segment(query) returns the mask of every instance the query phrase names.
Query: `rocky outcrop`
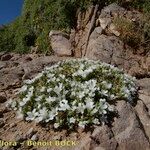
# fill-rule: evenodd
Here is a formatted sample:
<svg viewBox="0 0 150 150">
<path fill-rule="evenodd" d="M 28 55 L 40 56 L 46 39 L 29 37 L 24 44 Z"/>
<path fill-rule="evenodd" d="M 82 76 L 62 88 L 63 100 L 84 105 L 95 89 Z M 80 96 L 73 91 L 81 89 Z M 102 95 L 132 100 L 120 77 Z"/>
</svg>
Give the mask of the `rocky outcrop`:
<svg viewBox="0 0 150 150">
<path fill-rule="evenodd" d="M 144 130 L 143 126 L 140 121 L 139 118 L 134 111 L 134 110 L 131 105 L 125 102 L 121 101 L 119 102 L 118 102 L 116 107 L 118 111 L 118 118 L 115 119 L 113 125 L 112 130 L 114 134 L 115 138 L 116 139 L 118 143 L 120 148 L 118 148 L 124 150 L 128 149 L 129 150 L 134 149 L 138 150 L 143 149 L 148 149 L 150 145 L 148 136 L 147 135 Z"/>
<path fill-rule="evenodd" d="M 78 22 L 77 31 L 74 32 L 75 57 L 84 57 L 84 53 L 85 53 L 85 57 L 96 60 L 100 60 L 114 65 L 120 68 L 122 68 L 128 73 L 139 78 L 146 76 L 144 77 L 150 77 L 150 56 L 149 54 L 144 56 L 140 55 L 134 53 L 134 50 L 120 40 L 120 34 L 115 25 L 113 22 L 115 18 L 119 17 L 123 17 L 127 19 L 131 22 L 135 22 L 139 20 L 142 14 L 138 12 L 134 11 L 130 11 L 123 8 L 114 3 L 102 9 L 97 11 L 97 15 L 95 18 L 95 26 L 91 31 L 90 27 L 92 22 L 93 21 L 91 16 L 94 12 L 94 7 L 89 8 L 89 10 L 84 14 L 78 14 L 78 18 L 82 18 L 82 21 Z M 90 30 L 91 32 L 90 36 L 88 40 L 88 44 L 86 47 L 87 37 Z M 89 21 L 84 21 L 87 20 Z"/>
<path fill-rule="evenodd" d="M 55 140 L 63 141 L 64 140 L 71 140 L 76 142 L 75 146 L 71 147 L 44 147 L 45 150 L 53 149 L 86 150 L 150 150 L 150 54 L 143 56 L 133 53 L 133 50 L 122 42 L 119 37 L 120 35 L 113 23 L 113 19 L 114 17 L 123 15 L 132 21 L 134 21 L 140 17 L 139 13 L 134 13 L 123 8 L 115 4 L 113 4 L 97 11 L 94 26 L 91 31 L 92 16 L 94 12 L 95 7 L 93 6 L 83 13 L 79 12 L 78 15 L 77 30 L 72 30 L 70 37 L 62 32 L 50 31 L 51 45 L 56 55 L 54 56 L 46 56 L 34 54 L 26 55 L 12 54 L 0 53 L 0 127 L 0 139 L 7 140 L 25 141 L 28 139 L 44 141 Z M 14 112 L 9 110 L 5 107 L 5 104 L 9 98 L 15 97 L 15 93 L 21 86 L 24 79 L 28 79 L 34 77 L 39 72 L 43 70 L 44 66 L 51 65 L 57 62 L 57 61 L 66 59 L 73 54 L 77 57 L 82 57 L 85 49 L 88 35 L 89 35 L 85 57 L 96 60 L 112 64 L 120 68 L 123 68 L 125 72 L 137 77 L 137 81 L 139 86 L 139 98 L 137 98 L 134 106 L 122 100 L 117 101 L 115 107 L 118 113 L 111 123 L 100 126 L 95 126 L 93 130 L 82 131 L 79 129 L 74 132 L 68 133 L 66 130 L 54 132 L 50 125 L 38 125 L 31 121 L 31 123 L 16 119 Z M 20 144 L 20 149 L 32 149 L 32 147 L 26 147 Z M 36 149 L 42 150 L 43 146 Z"/>
<path fill-rule="evenodd" d="M 89 43 L 87 49 L 86 57 L 92 59 L 97 60 L 101 60 L 103 62 L 110 63 L 110 65 L 112 61 L 116 61 L 113 63 L 117 62 L 115 63 L 118 64 L 123 62 L 119 62 L 119 56 L 120 58 L 122 53 L 123 55 L 123 51 L 124 47 L 123 42 L 122 42 L 117 38 L 114 36 L 107 36 L 103 34 L 99 35 L 99 33 L 94 33 L 96 34 L 90 35 L 93 37 L 90 37 Z"/>
<path fill-rule="evenodd" d="M 37 73 L 42 71 L 45 66 L 54 64 L 60 60 L 62 60 L 66 59 L 66 57 L 62 57 L 52 56 L 39 56 L 35 54 L 25 55 L 12 54 L 11 53 L 12 57 L 9 61 L 0 61 L 1 68 L 0 69 L 0 79 L 1 77 L 0 84 L 0 92 L 5 91 L 7 94 L 7 90 L 19 88 L 22 84 L 22 82 L 23 80 L 33 78 Z"/>
<path fill-rule="evenodd" d="M 62 32 L 56 31 L 51 31 L 49 34 L 51 45 L 52 48 L 54 52 L 57 56 L 71 56 L 72 54 L 72 48 L 71 44 L 69 40 L 69 35 L 66 34 Z"/>
<path fill-rule="evenodd" d="M 43 70 L 44 66 L 51 65 L 60 60 L 67 59 L 68 57 L 45 56 L 29 55 L 15 55 L 15 53 L 9 61 L 3 61 L 7 64 L 0 70 L 1 75 L 0 98 L 0 116 L 1 120 L 0 129 L 0 139 L 7 140 L 17 140 L 26 141 L 27 139 L 44 140 L 54 140 L 58 139 L 63 141 L 68 139 L 76 142 L 78 144 L 68 149 L 76 150 L 80 150 L 84 149 L 89 150 L 124 150 L 128 149 L 135 150 L 149 150 L 150 148 L 149 142 L 150 136 L 150 109 L 149 105 L 150 101 L 149 96 L 150 91 L 149 82 L 149 78 L 144 78 L 137 81 L 140 87 L 139 95 L 139 99 L 136 105 L 134 106 L 122 100 L 116 102 L 116 107 L 118 114 L 114 119 L 111 124 L 99 126 L 95 126 L 94 130 L 82 131 L 80 129 L 77 131 L 69 134 L 66 130 L 59 132 L 53 131 L 50 126 L 46 125 L 42 126 L 37 126 L 34 122 L 30 123 L 19 120 L 15 118 L 15 113 L 11 111 L 6 109 L 5 104 L 9 98 L 15 97 L 15 93 L 21 86 L 23 79 L 28 79 L 33 77 L 39 72 Z M 34 128 L 34 134 L 28 137 L 29 129 Z M 22 144 L 21 149 L 29 149 L 29 147 L 24 147 Z M 95 32 L 99 35 L 99 30 Z M 57 149 L 62 149 L 62 147 L 57 147 Z M 42 149 L 42 147 L 39 147 L 38 150 Z M 107 36 L 101 35 L 105 38 Z M 117 37 L 112 36 L 113 39 Z"/>
<path fill-rule="evenodd" d="M 116 105 L 116 109 L 118 110 L 118 117 L 115 118 L 113 123 L 111 127 L 104 125 L 100 127 L 96 127 L 94 131 L 89 135 L 84 137 L 83 140 L 80 141 L 80 145 L 78 148 L 78 149 L 82 149 L 91 150 L 89 149 L 96 150 L 144 150 L 149 150 L 150 148 L 149 138 L 143 127 L 143 125 L 140 120 L 139 117 L 133 107 L 129 104 L 123 101 L 119 101 Z"/>
</svg>

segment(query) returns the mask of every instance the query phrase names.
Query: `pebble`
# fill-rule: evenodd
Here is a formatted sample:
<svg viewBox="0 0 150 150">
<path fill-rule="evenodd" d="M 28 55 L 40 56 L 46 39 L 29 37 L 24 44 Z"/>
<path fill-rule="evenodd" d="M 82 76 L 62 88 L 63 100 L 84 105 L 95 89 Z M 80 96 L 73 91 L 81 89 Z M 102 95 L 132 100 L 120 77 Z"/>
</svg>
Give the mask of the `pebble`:
<svg viewBox="0 0 150 150">
<path fill-rule="evenodd" d="M 31 140 L 36 141 L 38 141 L 39 138 L 38 137 L 35 133 L 31 138 Z"/>
<path fill-rule="evenodd" d="M 53 140 L 62 140 L 62 136 L 61 135 L 57 135 L 53 137 Z"/>
</svg>

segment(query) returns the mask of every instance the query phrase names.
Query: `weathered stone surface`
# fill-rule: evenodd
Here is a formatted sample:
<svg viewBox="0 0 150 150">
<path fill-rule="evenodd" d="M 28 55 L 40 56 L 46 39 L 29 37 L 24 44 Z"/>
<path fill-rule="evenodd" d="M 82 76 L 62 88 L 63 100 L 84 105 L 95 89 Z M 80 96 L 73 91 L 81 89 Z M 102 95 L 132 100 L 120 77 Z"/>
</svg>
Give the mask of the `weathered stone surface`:
<svg viewBox="0 0 150 150">
<path fill-rule="evenodd" d="M 126 10 L 122 7 L 121 7 L 115 3 L 111 4 L 103 8 L 100 15 L 100 18 L 104 18 L 108 17 L 108 18 L 112 16 L 119 15 L 123 15 L 124 14 Z"/>
<path fill-rule="evenodd" d="M 117 36 L 120 36 L 120 34 L 116 27 L 113 23 L 113 19 L 116 17 L 121 15 L 122 17 L 125 12 L 125 9 L 121 7 L 114 3 L 112 4 L 108 6 L 104 7 L 104 9 L 102 9 L 101 13 L 98 20 L 99 20 L 100 24 L 100 25 L 104 30 L 108 28 L 108 30 L 111 34 L 112 33 Z"/>
<path fill-rule="evenodd" d="M 142 100 L 147 107 L 149 112 L 150 112 L 150 96 L 144 94 L 144 90 L 142 95 L 142 93 L 139 93 L 139 99 Z M 142 92 L 141 90 L 140 92 Z"/>
<path fill-rule="evenodd" d="M 119 149 L 124 150 L 128 149 L 129 150 L 134 150 L 132 149 L 141 150 L 149 149 L 150 147 L 149 139 L 148 138 L 140 121 L 139 120 L 138 116 L 135 113 L 133 108 L 127 103 L 123 101 L 119 101 L 116 107 L 118 111 L 118 115 L 119 117 L 115 119 L 114 123 L 113 124 L 112 130 L 114 134 L 114 136 L 117 141 L 119 145 Z"/>
<path fill-rule="evenodd" d="M 90 36 L 90 39 L 97 39 L 102 33 L 103 29 L 100 27 L 96 27 Z"/>
<path fill-rule="evenodd" d="M 59 56 L 71 56 L 72 54 L 71 44 L 69 40 L 69 36 L 68 35 L 61 32 L 55 31 L 51 31 L 49 35 L 51 44 L 51 46 L 54 52 Z"/>
<path fill-rule="evenodd" d="M 138 81 L 139 85 L 142 91 L 139 93 L 142 93 L 148 96 L 150 96 L 150 78 L 144 78 L 139 80 Z"/>
<path fill-rule="evenodd" d="M 107 63 L 111 63 L 112 59 L 112 55 L 116 55 L 114 57 L 120 56 L 123 50 L 123 43 L 117 38 L 113 36 L 108 36 L 101 34 L 103 35 L 98 36 L 98 38 L 96 39 L 90 38 L 89 43 L 87 50 L 86 57 L 91 58 L 89 59 L 99 60 Z M 116 59 L 115 57 L 115 60 L 116 61 L 119 61 L 117 60 Z"/>
<path fill-rule="evenodd" d="M 135 108 L 137 113 L 144 128 L 146 134 L 150 141 L 150 109 L 146 107 L 149 105 L 147 103 L 147 105 L 143 103 L 144 102 L 139 100 L 137 103 L 137 104 Z"/>
<path fill-rule="evenodd" d="M 117 144 L 118 144 L 116 140 L 114 138 L 113 133 L 110 128 L 105 125 L 106 126 L 98 127 L 94 130 L 94 131 L 91 136 L 92 139 L 91 146 L 92 149 L 96 149 L 95 146 L 97 144 L 99 144 L 101 148 L 105 149 L 106 150 L 115 150 L 117 148 Z"/>
<path fill-rule="evenodd" d="M 7 61 L 11 59 L 12 57 L 12 55 L 10 54 L 5 54 L 1 57 L 1 61 Z"/>
<path fill-rule="evenodd" d="M 109 18 L 99 18 L 101 28 L 104 29 L 105 29 L 111 24 L 112 20 Z"/>
<path fill-rule="evenodd" d="M 0 128 L 2 128 L 5 124 L 4 120 L 1 118 L 0 119 Z"/>
<path fill-rule="evenodd" d="M 17 88 L 21 86 L 22 79 L 28 79 L 32 78 L 38 73 L 43 70 L 44 67 L 48 65 L 51 65 L 55 63 L 60 60 L 67 59 L 66 57 L 48 56 L 35 57 L 35 56 L 26 56 L 19 58 L 15 59 L 15 63 L 16 61 L 18 65 L 16 66 L 14 66 L 14 61 L 10 61 L 7 66 L 7 67 L 0 70 L 0 78 L 1 76 L 0 85 L 0 92 L 2 89 L 13 88 Z"/>
<path fill-rule="evenodd" d="M 6 66 L 6 62 L 0 61 L 0 70 Z"/>
<path fill-rule="evenodd" d="M 85 150 L 83 149 L 87 150 L 90 150 L 91 144 L 92 139 L 91 139 L 89 134 L 82 136 L 78 144 L 75 148 L 74 150 Z"/>
<path fill-rule="evenodd" d="M 110 32 L 117 36 L 120 36 L 120 32 L 117 30 L 116 26 L 112 23 L 111 22 L 109 29 Z"/>
<path fill-rule="evenodd" d="M 6 87 L 17 85 L 20 81 L 20 80 L 24 73 L 21 67 L 17 67 L 15 68 L 5 68 L 1 70 L 0 71 L 1 80 L 0 81 L 0 86 L 1 84 L 0 89 L 8 88 Z"/>
<path fill-rule="evenodd" d="M 4 96 L 0 94 L 0 103 L 3 103 L 7 101 L 7 98 Z"/>
</svg>

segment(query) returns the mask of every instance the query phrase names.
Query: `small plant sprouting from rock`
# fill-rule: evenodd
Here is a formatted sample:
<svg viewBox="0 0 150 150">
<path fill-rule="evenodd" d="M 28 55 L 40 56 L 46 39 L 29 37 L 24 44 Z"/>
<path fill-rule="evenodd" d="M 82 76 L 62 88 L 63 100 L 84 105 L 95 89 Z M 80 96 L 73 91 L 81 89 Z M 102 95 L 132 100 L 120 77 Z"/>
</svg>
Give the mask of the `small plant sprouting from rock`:
<svg viewBox="0 0 150 150">
<path fill-rule="evenodd" d="M 90 60 L 86 59 L 75 59 L 71 60 L 67 60 L 59 62 L 51 67 L 47 67 L 33 79 L 24 81 L 25 83 L 18 93 L 19 99 L 11 102 L 11 108 L 17 111 L 18 117 L 24 118 L 27 121 L 35 121 L 38 123 L 49 123 L 53 124 L 54 128 L 62 128 L 67 127 L 71 129 L 76 127 L 80 127 L 85 128 L 86 126 L 99 125 L 106 121 L 109 113 L 114 112 L 114 108 L 113 104 L 116 100 L 123 99 L 127 101 L 132 102 L 136 95 L 137 87 L 135 83 L 133 78 L 123 73 L 123 71 L 111 65 L 97 61 Z"/>
</svg>

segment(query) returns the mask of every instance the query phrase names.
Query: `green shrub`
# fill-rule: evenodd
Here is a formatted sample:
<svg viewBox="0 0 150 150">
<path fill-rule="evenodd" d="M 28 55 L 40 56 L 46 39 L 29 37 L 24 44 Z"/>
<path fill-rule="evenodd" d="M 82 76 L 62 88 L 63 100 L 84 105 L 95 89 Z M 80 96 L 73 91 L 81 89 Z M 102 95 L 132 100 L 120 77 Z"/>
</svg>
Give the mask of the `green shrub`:
<svg viewBox="0 0 150 150">
<path fill-rule="evenodd" d="M 134 22 L 132 22 L 132 21 L 122 17 L 118 17 L 113 20 L 115 21 L 113 21 L 116 26 L 118 31 L 121 33 L 121 37 L 123 41 L 127 44 L 132 47 L 136 47 L 137 45 L 138 44 L 139 44 L 142 39 L 141 34 L 139 30 L 139 27 L 138 29 Z"/>
<path fill-rule="evenodd" d="M 113 20 L 115 21 L 113 21 L 116 26 L 118 30 L 121 34 L 121 37 L 124 42 L 133 48 L 137 51 L 140 49 L 144 49 L 144 54 L 146 54 L 148 50 L 149 52 L 150 42 L 150 18 L 145 13 L 140 19 L 140 21 L 138 22 L 134 22 L 123 17 L 118 17 Z"/>
<path fill-rule="evenodd" d="M 11 51 L 15 49 L 14 37 L 15 35 L 13 31 L 10 26 L 3 26 L 0 30 L 0 51 L 7 51 L 7 52 Z"/>
<path fill-rule="evenodd" d="M 18 100 L 14 101 L 10 101 L 7 106 L 11 105 L 12 108 L 17 111 L 19 117 L 23 118 L 27 121 L 36 121 L 37 123 L 48 122 L 54 125 L 54 128 L 62 128 L 66 127 L 71 129 L 79 126 L 83 128 L 87 126 L 98 125 L 104 122 L 109 122 L 108 117 L 111 113 L 115 111 L 113 108 L 117 100 L 125 100 L 132 103 L 136 96 L 137 91 L 137 87 L 135 83 L 133 78 L 125 74 L 120 70 L 111 65 L 97 61 L 94 61 L 86 59 L 74 59 L 72 60 L 66 60 L 58 63 L 50 67 L 46 67 L 45 70 L 40 73 L 33 79 L 24 81 L 24 85 L 18 93 Z"/>
</svg>

